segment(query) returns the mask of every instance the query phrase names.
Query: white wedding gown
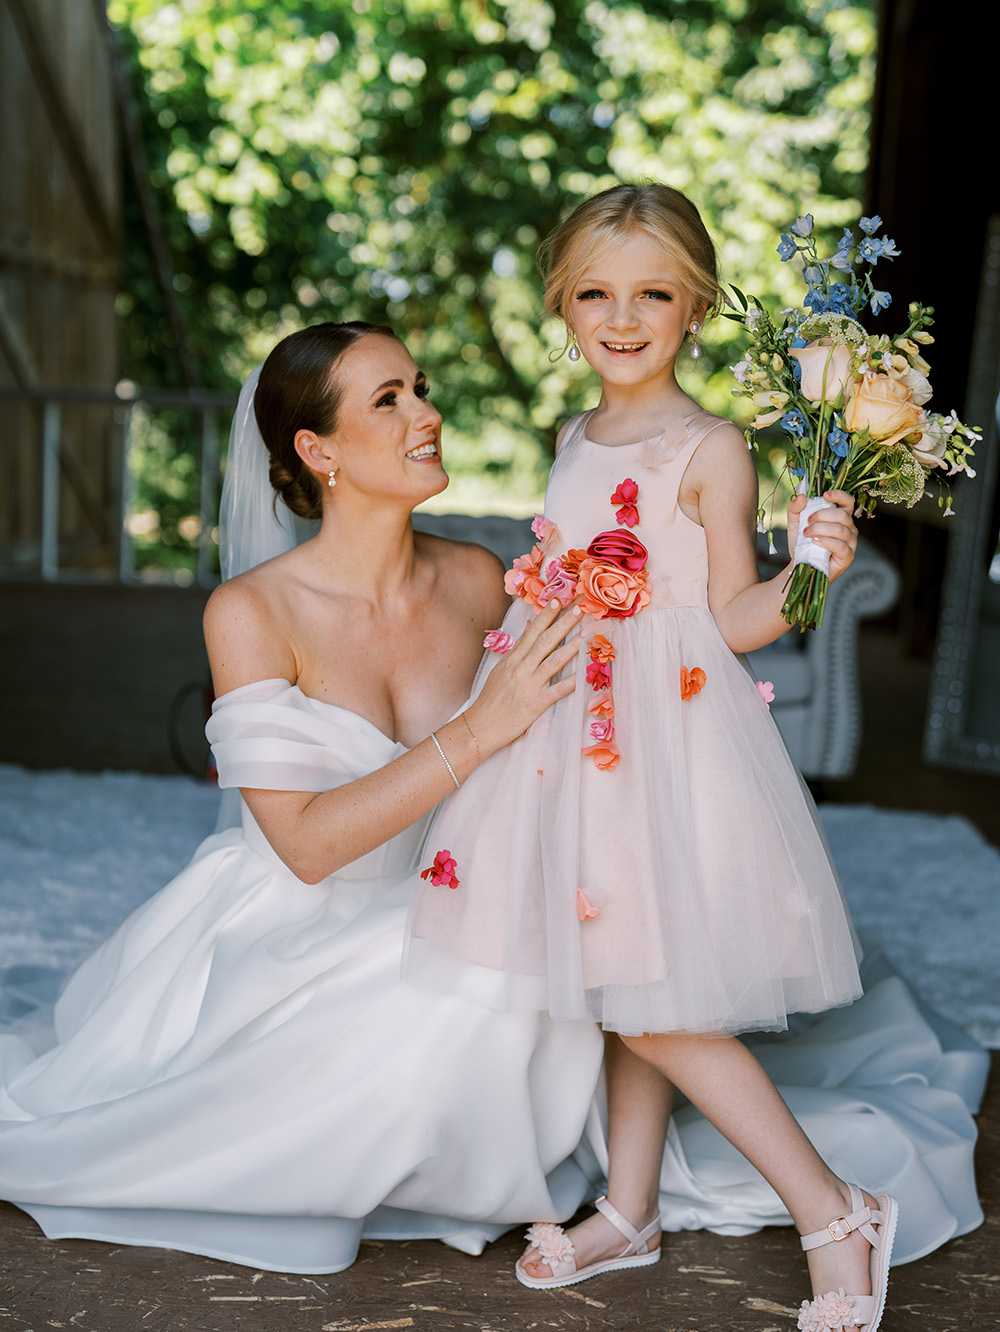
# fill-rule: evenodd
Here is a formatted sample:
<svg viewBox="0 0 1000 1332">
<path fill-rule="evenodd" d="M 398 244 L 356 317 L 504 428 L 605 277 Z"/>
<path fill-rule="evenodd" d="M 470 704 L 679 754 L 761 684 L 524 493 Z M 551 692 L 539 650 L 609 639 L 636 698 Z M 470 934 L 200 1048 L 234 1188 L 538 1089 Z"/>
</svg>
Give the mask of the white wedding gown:
<svg viewBox="0 0 1000 1332">
<path fill-rule="evenodd" d="M 273 1270 L 331 1273 L 352 1263 L 360 1238 L 438 1237 L 471 1253 L 518 1222 L 564 1218 L 602 1190 L 607 1158 L 598 1086 L 602 1044 L 597 1027 L 530 1013 L 500 1013 L 408 988 L 399 981 L 404 924 L 426 820 L 320 883 L 306 886 L 283 867 L 244 808 L 243 827 L 210 836 L 181 874 L 128 919 L 71 977 L 54 1010 L 54 1029 L 30 1020 L 0 1038 L 0 1194 L 32 1215 L 48 1235 L 177 1248 Z M 876 961 L 863 968 L 866 997 L 781 1036 L 752 1042 L 823 1155 L 839 1173 L 902 1201 L 895 1261 L 912 1259 L 982 1222 L 972 1172 L 973 1110 L 985 1080 L 986 1054 L 963 1034 L 922 1013 L 907 986 Z M 361 776 L 394 759 L 403 749 L 352 712 L 308 698 L 285 681 L 271 679 L 233 691 L 217 701 L 209 729 L 223 785 L 320 791 Z M 674 1116 L 661 1182 L 664 1227 L 742 1232 L 789 1219 L 761 1177 L 689 1106 Z"/>
</svg>

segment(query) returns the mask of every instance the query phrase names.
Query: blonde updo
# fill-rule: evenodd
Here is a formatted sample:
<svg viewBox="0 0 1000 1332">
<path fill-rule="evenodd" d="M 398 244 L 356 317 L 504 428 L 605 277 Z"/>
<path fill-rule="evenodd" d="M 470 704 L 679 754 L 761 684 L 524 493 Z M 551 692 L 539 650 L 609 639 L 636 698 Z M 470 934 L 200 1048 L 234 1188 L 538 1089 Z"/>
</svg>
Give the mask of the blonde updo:
<svg viewBox="0 0 1000 1332">
<path fill-rule="evenodd" d="M 625 241 L 630 234 L 640 230 L 661 247 L 697 307 L 705 306 L 706 318 L 719 312 L 722 302 L 715 247 L 694 204 L 682 192 L 662 184 L 619 185 L 599 193 L 578 206 L 542 244 L 537 255 L 545 280 L 545 309 L 570 324 L 569 313 L 573 291 L 582 274 L 602 254 Z"/>
<path fill-rule="evenodd" d="M 334 432 L 343 391 L 333 372 L 339 360 L 350 347 L 366 336 L 376 335 L 400 341 L 389 327 L 357 321 L 341 323 L 328 322 L 314 325 L 287 336 L 274 347 L 262 366 L 253 402 L 257 423 L 270 456 L 269 478 L 273 488 L 292 512 L 301 518 L 316 519 L 322 516 L 321 484 L 299 456 L 294 445 L 295 434 L 304 428 L 324 437 Z"/>
</svg>

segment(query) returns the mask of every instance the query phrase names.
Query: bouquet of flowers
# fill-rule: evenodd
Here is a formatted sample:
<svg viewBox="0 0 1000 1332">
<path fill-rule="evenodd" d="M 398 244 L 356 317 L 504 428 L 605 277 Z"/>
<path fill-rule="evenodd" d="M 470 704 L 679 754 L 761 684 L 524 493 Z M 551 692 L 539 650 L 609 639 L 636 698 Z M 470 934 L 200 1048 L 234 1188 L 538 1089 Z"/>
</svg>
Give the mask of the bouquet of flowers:
<svg viewBox="0 0 1000 1332">
<path fill-rule="evenodd" d="M 801 253 L 807 290 L 802 307 L 785 309 L 774 319 L 757 298 L 733 289 L 735 300 L 727 317 L 744 323 L 753 344 L 733 369 L 738 385 L 733 394 L 750 397 L 757 412 L 747 432 L 749 442 L 756 447 L 756 430 L 779 423 L 787 436 L 786 470 L 808 501 L 800 525 L 825 504 L 822 493 L 835 487 L 855 496 L 857 512 L 873 512 L 876 499 L 913 506 L 933 476 L 940 482 L 939 504 L 952 514 L 949 479 L 960 472 L 975 476 L 968 462 L 981 435 L 960 422 L 954 412 L 946 416 L 924 410 L 931 395 L 928 364 L 921 351 L 935 340 L 926 330 L 933 322 L 933 308 L 910 303 L 907 328 L 898 336 L 869 333 L 860 321 L 866 305 L 874 315 L 891 305 L 890 294 L 876 289 L 871 276 L 880 260 L 891 260 L 899 254 L 892 239 L 878 235 L 883 223 L 878 216 L 860 219 L 860 237 L 846 227 L 834 254 L 824 261 L 818 257 L 811 214 L 797 219 L 777 247 L 783 262 Z M 808 538 L 799 538 L 794 552 L 792 573 L 781 615 L 789 623 L 812 629 L 821 624 L 828 583 L 829 553 Z M 772 523 L 761 507 L 759 529 L 771 535 Z"/>
</svg>

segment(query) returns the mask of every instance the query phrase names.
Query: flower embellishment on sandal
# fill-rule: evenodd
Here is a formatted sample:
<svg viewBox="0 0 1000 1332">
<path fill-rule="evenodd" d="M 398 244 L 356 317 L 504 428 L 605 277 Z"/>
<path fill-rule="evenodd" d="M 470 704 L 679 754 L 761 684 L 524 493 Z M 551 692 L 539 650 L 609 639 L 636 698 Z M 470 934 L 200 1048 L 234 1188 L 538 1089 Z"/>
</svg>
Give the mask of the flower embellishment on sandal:
<svg viewBox="0 0 1000 1332">
<path fill-rule="evenodd" d="M 691 669 L 682 666 L 680 670 L 680 686 L 682 700 L 687 701 L 702 691 L 707 679 L 706 673 L 701 667 L 695 667 Z"/>
<path fill-rule="evenodd" d="M 611 503 L 616 506 L 616 523 L 632 528 L 639 523 L 639 512 L 636 502 L 638 495 L 638 484 L 633 478 L 627 478 L 618 485 L 611 497 Z"/>
<path fill-rule="evenodd" d="M 801 1332 L 835 1332 L 856 1327 L 861 1316 L 856 1312 L 854 1298 L 845 1294 L 842 1287 L 838 1292 L 830 1292 L 825 1295 L 816 1297 L 811 1301 L 803 1301 L 798 1315 L 798 1327 Z"/>
<path fill-rule="evenodd" d="M 434 886 L 442 886 L 452 889 L 458 888 L 460 882 L 456 874 L 457 862 L 452 856 L 449 850 L 445 849 L 437 853 L 431 866 L 420 872 L 420 879 L 429 880 Z"/>
<path fill-rule="evenodd" d="M 526 1233 L 525 1238 L 528 1243 L 539 1250 L 542 1260 L 551 1267 L 556 1262 L 572 1260 L 575 1255 L 575 1248 L 562 1226 L 549 1222 L 533 1223 Z"/>
</svg>

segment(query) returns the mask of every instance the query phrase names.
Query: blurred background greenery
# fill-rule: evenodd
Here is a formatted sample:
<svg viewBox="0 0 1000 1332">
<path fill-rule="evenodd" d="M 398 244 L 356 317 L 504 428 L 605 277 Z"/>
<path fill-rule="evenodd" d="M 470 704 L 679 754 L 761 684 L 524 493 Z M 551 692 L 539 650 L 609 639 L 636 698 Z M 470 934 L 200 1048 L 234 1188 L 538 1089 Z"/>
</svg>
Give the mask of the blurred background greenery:
<svg viewBox="0 0 1000 1332">
<path fill-rule="evenodd" d="M 693 197 L 718 242 L 724 278 L 778 306 L 801 300 L 801 277 L 774 254 L 779 231 L 807 210 L 830 242 L 860 214 L 875 69 L 875 0 L 435 0 L 109 0 L 109 15 L 127 47 L 157 210 L 163 218 L 187 343 L 206 387 L 233 389 L 281 336 L 310 322 L 359 318 L 394 324 L 427 374 L 446 423 L 445 452 L 452 483 L 435 507 L 452 511 L 530 513 L 538 506 L 559 421 L 595 401 L 596 382 L 586 366 L 554 358 L 564 345 L 562 326 L 543 317 L 534 253 L 541 238 L 583 198 L 619 180 L 661 179 Z M 161 421 L 132 440 L 136 493 L 131 523 L 138 568 L 187 580 L 198 533 L 198 471 L 187 433 Z M 134 182 L 127 183 L 125 285 L 120 301 L 124 376 L 144 386 L 180 385 L 184 375 L 141 219 Z M 710 410 L 738 416 L 729 366 L 743 351 L 740 327 L 721 319 L 707 333 L 703 360 L 684 369 L 684 386 Z"/>
</svg>

